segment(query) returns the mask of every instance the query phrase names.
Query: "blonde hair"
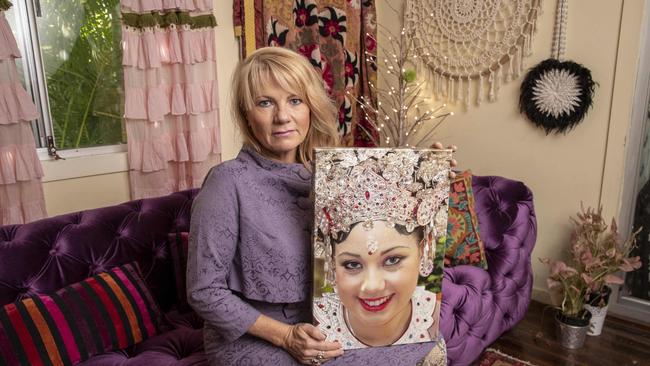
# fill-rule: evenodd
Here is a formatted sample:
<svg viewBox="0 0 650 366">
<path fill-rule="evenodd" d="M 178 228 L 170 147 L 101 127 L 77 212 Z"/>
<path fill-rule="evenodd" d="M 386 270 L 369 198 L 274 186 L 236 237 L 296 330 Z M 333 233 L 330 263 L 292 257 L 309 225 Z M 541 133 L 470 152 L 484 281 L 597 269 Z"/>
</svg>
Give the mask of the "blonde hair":
<svg viewBox="0 0 650 366">
<path fill-rule="evenodd" d="M 247 114 L 255 106 L 255 100 L 261 93 L 261 86 L 273 81 L 286 91 L 294 93 L 301 97 L 310 109 L 310 126 L 305 138 L 298 148 L 296 160 L 308 167 L 313 160 L 313 148 L 320 147 L 334 147 L 338 145 L 339 137 L 336 125 L 337 109 L 327 94 L 323 86 L 321 77 L 305 57 L 285 48 L 275 47 L 266 47 L 257 50 L 243 60 L 238 63 L 233 75 L 233 86 L 231 98 L 233 116 L 244 138 L 244 143 L 261 153 L 262 147 L 255 137 L 248 123 Z"/>
</svg>

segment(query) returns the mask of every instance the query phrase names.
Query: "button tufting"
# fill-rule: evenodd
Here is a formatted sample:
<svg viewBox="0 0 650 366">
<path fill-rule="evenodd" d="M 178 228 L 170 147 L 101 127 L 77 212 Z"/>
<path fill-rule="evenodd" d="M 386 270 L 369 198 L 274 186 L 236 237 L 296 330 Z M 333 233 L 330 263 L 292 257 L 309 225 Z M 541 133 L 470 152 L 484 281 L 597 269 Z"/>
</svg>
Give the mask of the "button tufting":
<svg viewBox="0 0 650 366">
<path fill-rule="evenodd" d="M 161 245 L 161 246 L 154 248 L 153 253 L 153 258 L 162 259 L 166 258 L 167 256 L 166 251 L 166 247 L 165 245 Z"/>
<path fill-rule="evenodd" d="M 96 274 L 101 273 L 106 271 L 106 269 L 103 264 L 102 264 L 93 263 L 89 265 L 89 272 L 93 274 Z"/>
</svg>

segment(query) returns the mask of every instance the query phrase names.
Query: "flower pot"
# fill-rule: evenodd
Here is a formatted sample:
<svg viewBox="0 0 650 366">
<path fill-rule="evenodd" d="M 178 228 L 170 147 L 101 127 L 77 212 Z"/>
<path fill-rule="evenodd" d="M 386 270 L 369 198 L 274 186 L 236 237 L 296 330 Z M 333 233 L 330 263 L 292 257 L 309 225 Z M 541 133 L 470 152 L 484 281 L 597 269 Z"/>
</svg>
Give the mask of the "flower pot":
<svg viewBox="0 0 650 366">
<path fill-rule="evenodd" d="M 601 291 L 590 295 L 584 307 L 587 310 L 592 314 L 590 325 L 587 335 L 593 336 L 597 336 L 601 334 L 608 307 L 609 298 L 612 292 L 611 288 L 608 286 L 604 286 Z"/>
<path fill-rule="evenodd" d="M 556 329 L 556 335 L 558 340 L 563 347 L 570 349 L 576 349 L 581 348 L 584 344 L 589 326 L 589 321 L 592 314 L 585 310 L 581 317 L 568 317 L 558 312 L 555 318 L 557 326 Z"/>
<path fill-rule="evenodd" d="M 608 307 L 607 305 L 603 307 L 598 307 L 585 304 L 584 307 L 587 310 L 592 314 L 590 321 L 588 330 L 587 335 L 592 336 L 597 336 L 601 334 Z"/>
<path fill-rule="evenodd" d="M 589 305 L 595 307 L 602 307 L 608 305 L 609 298 L 613 290 L 608 286 L 603 286 L 601 291 L 590 294 L 586 302 Z"/>
</svg>

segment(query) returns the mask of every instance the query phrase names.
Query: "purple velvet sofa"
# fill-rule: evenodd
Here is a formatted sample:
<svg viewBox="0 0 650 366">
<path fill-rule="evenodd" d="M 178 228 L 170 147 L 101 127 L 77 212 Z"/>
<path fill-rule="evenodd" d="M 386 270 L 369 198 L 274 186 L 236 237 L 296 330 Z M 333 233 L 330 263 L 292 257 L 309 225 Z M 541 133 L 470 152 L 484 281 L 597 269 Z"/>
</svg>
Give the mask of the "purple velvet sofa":
<svg viewBox="0 0 650 366">
<path fill-rule="evenodd" d="M 180 315 L 175 309 L 178 300 L 175 295 L 173 272 L 167 240 L 168 233 L 188 230 L 191 204 L 197 191 L 191 190 L 157 198 L 133 201 L 119 205 L 52 217 L 27 224 L 0 227 L 0 306 L 32 294 L 48 293 L 114 266 L 134 261 L 139 263 L 148 285 L 171 325 L 167 331 L 127 349 L 93 357 L 81 364 L 94 366 L 157 365 L 207 365 L 202 353 L 201 321 L 191 313 Z M 531 254 L 536 236 L 536 224 L 531 191 L 522 183 L 499 177 L 473 177 L 473 184 L 481 233 L 487 249 L 488 271 L 473 266 L 459 266 L 445 269 L 441 318 L 441 328 L 447 343 L 450 365 L 468 365 L 492 342 L 523 318 L 529 303 L 532 283 Z"/>
</svg>

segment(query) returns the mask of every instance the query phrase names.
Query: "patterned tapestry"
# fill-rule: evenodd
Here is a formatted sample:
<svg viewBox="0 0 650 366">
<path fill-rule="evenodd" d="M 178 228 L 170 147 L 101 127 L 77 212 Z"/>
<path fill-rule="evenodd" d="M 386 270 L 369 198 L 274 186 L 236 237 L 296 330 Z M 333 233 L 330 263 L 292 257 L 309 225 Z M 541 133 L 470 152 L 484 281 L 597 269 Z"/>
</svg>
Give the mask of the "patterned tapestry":
<svg viewBox="0 0 650 366">
<path fill-rule="evenodd" d="M 339 108 L 338 129 L 344 145 L 351 146 L 374 146 L 371 138 L 356 124 L 361 123 L 367 130 L 372 131 L 370 126 L 357 111 L 355 99 L 361 96 L 375 100 L 375 96 L 369 93 L 367 82 L 376 82 L 376 70 L 368 60 L 376 56 L 376 13 L 374 0 L 271 0 L 267 1 L 253 0 L 234 0 L 235 33 L 241 37 L 242 57 L 263 46 L 277 46 L 289 48 L 307 57 L 315 68 L 321 72 L 325 88 Z"/>
</svg>

